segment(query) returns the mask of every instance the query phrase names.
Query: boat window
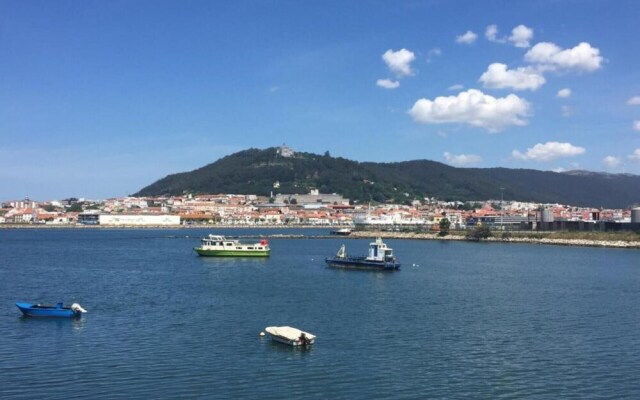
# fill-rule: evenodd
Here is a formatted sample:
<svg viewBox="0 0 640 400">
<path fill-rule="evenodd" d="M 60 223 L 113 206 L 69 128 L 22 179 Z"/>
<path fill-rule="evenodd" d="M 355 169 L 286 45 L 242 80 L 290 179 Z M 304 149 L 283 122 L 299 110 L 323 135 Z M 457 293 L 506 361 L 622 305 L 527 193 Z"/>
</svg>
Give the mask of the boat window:
<svg viewBox="0 0 640 400">
<path fill-rule="evenodd" d="M 237 247 L 235 248 L 239 250 L 240 250 L 243 248 L 239 246 Z"/>
<path fill-rule="evenodd" d="M 253 248 L 255 247 L 249 247 L 246 249 L 251 250 L 255 249 Z"/>
</svg>

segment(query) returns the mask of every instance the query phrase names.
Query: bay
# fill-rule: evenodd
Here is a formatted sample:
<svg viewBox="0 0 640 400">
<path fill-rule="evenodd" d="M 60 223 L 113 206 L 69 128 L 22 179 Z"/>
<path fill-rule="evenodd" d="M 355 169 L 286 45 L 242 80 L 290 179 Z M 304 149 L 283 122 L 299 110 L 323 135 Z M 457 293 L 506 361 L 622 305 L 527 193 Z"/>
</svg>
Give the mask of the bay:
<svg viewBox="0 0 640 400">
<path fill-rule="evenodd" d="M 350 254 L 365 253 L 369 240 L 336 238 L 324 239 L 271 238 L 272 255 L 267 259 L 224 259 L 199 257 L 191 250 L 205 234 L 244 235 L 279 234 L 327 235 L 328 230 L 221 229 L 139 230 L 73 229 L 0 230 L 0 399 L 140 398 L 145 399 L 206 398 L 414 399 L 419 398 L 640 398 L 640 250 L 564 247 L 522 244 L 387 240 L 404 266 L 397 272 L 335 270 L 325 266 L 324 258 L 335 253 L 343 242 Z M 15 301 L 79 303 L 90 311 L 77 321 L 21 318 Z M 269 325 L 291 325 L 318 335 L 317 343 L 307 350 L 293 349 L 258 336 Z"/>
</svg>

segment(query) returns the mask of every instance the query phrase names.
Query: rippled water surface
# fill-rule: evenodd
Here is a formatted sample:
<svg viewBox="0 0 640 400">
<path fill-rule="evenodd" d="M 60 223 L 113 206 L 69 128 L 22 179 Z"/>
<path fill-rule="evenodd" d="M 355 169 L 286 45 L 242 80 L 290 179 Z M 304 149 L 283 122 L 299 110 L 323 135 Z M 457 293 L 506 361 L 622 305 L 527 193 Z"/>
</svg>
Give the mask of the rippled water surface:
<svg viewBox="0 0 640 400">
<path fill-rule="evenodd" d="M 404 266 L 399 272 L 368 272 L 328 269 L 322 261 L 345 243 L 349 253 L 365 253 L 369 240 L 348 239 L 271 239 L 272 255 L 267 259 L 226 259 L 200 258 L 191 250 L 208 231 L 195 230 L 0 230 L 0 399 L 140 398 L 145 399 L 206 398 L 349 398 L 405 399 L 426 398 L 640 398 L 640 250 L 559 247 L 519 244 L 452 243 L 388 240 Z M 21 317 L 15 301 L 53 302 L 79 303 L 90 311 L 78 320 L 32 319 Z M 308 350 L 293 349 L 258 336 L 269 325 L 291 325 L 316 334 L 317 344 Z M 236 235 L 282 232 L 225 230 L 221 234 Z M 293 233 L 323 234 L 327 231 L 294 231 Z"/>
</svg>

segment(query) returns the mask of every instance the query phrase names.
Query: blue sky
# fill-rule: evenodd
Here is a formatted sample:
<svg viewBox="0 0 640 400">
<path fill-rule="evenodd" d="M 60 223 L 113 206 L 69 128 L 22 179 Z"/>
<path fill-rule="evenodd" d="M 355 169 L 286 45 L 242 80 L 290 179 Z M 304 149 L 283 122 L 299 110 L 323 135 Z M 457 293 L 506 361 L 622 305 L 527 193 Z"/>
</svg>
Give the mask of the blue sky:
<svg viewBox="0 0 640 400">
<path fill-rule="evenodd" d="M 42 201 L 73 196 L 97 199 L 128 195 L 168 174 L 193 170 L 239 150 L 286 145 L 300 151 L 331 154 L 359 161 L 397 161 L 429 159 L 456 166 L 526 168 L 558 171 L 576 169 L 640 174 L 640 7 L 636 1 L 255 1 L 0 1 L 0 201 L 28 197 Z"/>
</svg>

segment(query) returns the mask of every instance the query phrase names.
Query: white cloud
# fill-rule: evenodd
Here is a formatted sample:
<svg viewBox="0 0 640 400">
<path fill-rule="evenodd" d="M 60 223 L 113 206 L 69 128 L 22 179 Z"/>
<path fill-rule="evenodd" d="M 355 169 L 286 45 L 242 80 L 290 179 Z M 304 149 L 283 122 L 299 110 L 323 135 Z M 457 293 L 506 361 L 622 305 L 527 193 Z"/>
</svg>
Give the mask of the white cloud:
<svg viewBox="0 0 640 400">
<path fill-rule="evenodd" d="M 527 124 L 526 118 L 529 114 L 530 104 L 525 100 L 513 94 L 500 98 L 493 97 L 475 89 L 469 89 L 468 91 L 460 92 L 457 96 L 437 97 L 433 100 L 423 98 L 416 101 L 409 113 L 416 122 L 427 124 L 460 123 L 465 123 L 477 127 L 483 128 L 491 132 L 498 132 L 512 125 L 522 126 Z"/>
<path fill-rule="evenodd" d="M 551 161 L 559 158 L 576 156 L 585 153 L 585 149 L 581 147 L 573 145 L 569 143 L 548 142 L 543 144 L 541 143 L 536 144 L 533 148 L 529 148 L 525 153 L 515 150 L 512 151 L 512 156 L 517 159 L 524 160 L 532 160 L 542 162 Z"/>
<path fill-rule="evenodd" d="M 490 41 L 493 42 L 498 42 L 503 43 L 505 39 L 501 39 L 497 37 L 498 31 L 497 25 L 493 24 L 488 26 L 487 25 L 485 32 L 485 38 Z"/>
<path fill-rule="evenodd" d="M 462 35 L 456 37 L 456 42 L 460 44 L 471 44 L 475 42 L 477 38 L 477 34 L 471 31 L 468 31 Z"/>
<path fill-rule="evenodd" d="M 634 153 L 628 156 L 627 157 L 632 160 L 636 162 L 640 162 L 640 148 L 636 149 L 635 149 Z"/>
<path fill-rule="evenodd" d="M 636 96 L 629 98 L 626 104 L 629 105 L 640 105 L 640 96 Z"/>
<path fill-rule="evenodd" d="M 511 88 L 517 90 L 536 90 L 546 82 L 545 78 L 540 74 L 530 68 L 518 68 L 514 70 L 508 70 L 506 65 L 501 63 L 494 63 L 488 66 L 487 71 L 482 74 L 479 81 L 482 82 L 484 87 L 491 88 Z"/>
<path fill-rule="evenodd" d="M 603 58 L 599 53 L 599 49 L 592 47 L 589 43 L 583 42 L 571 49 L 563 49 L 553 43 L 547 42 L 542 42 L 537 44 L 526 53 L 524 57 L 527 62 L 534 64 L 538 64 L 541 68 L 551 70 L 563 70 L 594 71 L 600 68 L 603 62 Z"/>
<path fill-rule="evenodd" d="M 395 81 L 388 79 L 379 79 L 376 81 L 376 85 L 383 88 L 388 89 L 394 89 L 400 86 L 400 82 L 399 81 Z"/>
<path fill-rule="evenodd" d="M 560 98 L 567 98 L 571 96 L 571 89 L 567 88 L 564 88 L 558 91 L 556 96 Z"/>
<path fill-rule="evenodd" d="M 635 120 L 633 124 L 633 129 L 637 131 L 640 131 L 640 120 Z"/>
<path fill-rule="evenodd" d="M 411 67 L 411 62 L 415 60 L 415 54 L 408 50 L 404 48 L 394 52 L 390 49 L 385 52 L 382 56 L 382 58 L 392 72 L 394 72 L 398 77 L 414 75 Z"/>
<path fill-rule="evenodd" d="M 533 29 L 527 27 L 521 24 L 514 28 L 511 35 L 508 39 L 511 42 L 517 47 L 522 48 L 526 48 L 530 47 L 530 41 L 533 37 Z"/>
<path fill-rule="evenodd" d="M 566 171 L 566 169 L 562 167 L 559 167 L 552 169 L 552 171 L 557 173 L 561 173 Z"/>
<path fill-rule="evenodd" d="M 427 63 L 431 63 L 434 58 L 439 56 L 442 54 L 442 50 L 439 48 L 434 48 L 430 50 L 429 50 L 427 54 L 426 59 Z"/>
<path fill-rule="evenodd" d="M 464 89 L 464 85 L 460 84 L 455 84 L 449 87 L 448 86 L 448 90 L 452 91 L 456 91 Z"/>
<path fill-rule="evenodd" d="M 480 156 L 471 154 L 462 154 L 456 155 L 448 152 L 444 152 L 444 157 L 447 163 L 456 166 L 466 166 L 475 164 L 479 163 L 483 160 Z"/>
<path fill-rule="evenodd" d="M 602 162 L 606 167 L 610 168 L 614 168 L 618 167 L 621 163 L 621 159 L 619 157 L 611 156 L 606 156 L 602 161 Z"/>
</svg>

